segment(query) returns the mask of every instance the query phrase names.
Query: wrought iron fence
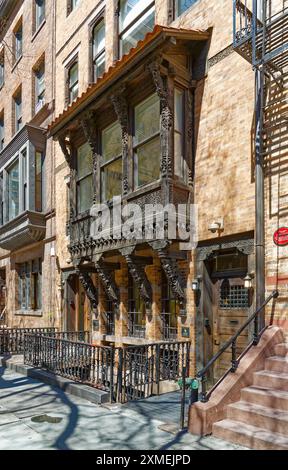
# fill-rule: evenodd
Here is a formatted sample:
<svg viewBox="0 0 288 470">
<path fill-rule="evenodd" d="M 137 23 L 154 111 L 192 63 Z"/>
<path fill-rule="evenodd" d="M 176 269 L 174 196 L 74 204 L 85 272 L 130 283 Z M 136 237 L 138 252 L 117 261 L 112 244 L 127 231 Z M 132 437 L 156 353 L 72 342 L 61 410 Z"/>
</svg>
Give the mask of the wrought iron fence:
<svg viewBox="0 0 288 470">
<path fill-rule="evenodd" d="M 30 333 L 39 335 L 46 334 L 44 335 L 56 334 L 56 328 L 46 328 L 0 328 L 0 354 L 4 354 L 8 353 L 15 354 L 23 354 L 24 350 L 24 337 L 26 333 Z"/>
<path fill-rule="evenodd" d="M 52 336 L 58 339 L 61 339 L 76 342 L 80 342 L 91 343 L 91 333 L 88 331 L 60 331 L 62 332 L 55 331 L 57 332 L 52 332 L 47 336 Z"/>
<path fill-rule="evenodd" d="M 84 383 L 103 390 L 109 391 L 111 401 L 127 402 L 131 400 L 144 398 L 159 393 L 160 381 L 174 380 L 180 379 L 184 366 L 189 377 L 189 360 L 190 342 L 163 343 L 117 348 L 110 346 L 99 346 L 62 339 L 56 337 L 33 334 L 25 334 L 24 363 L 28 365 L 45 369 L 74 381 Z"/>
</svg>

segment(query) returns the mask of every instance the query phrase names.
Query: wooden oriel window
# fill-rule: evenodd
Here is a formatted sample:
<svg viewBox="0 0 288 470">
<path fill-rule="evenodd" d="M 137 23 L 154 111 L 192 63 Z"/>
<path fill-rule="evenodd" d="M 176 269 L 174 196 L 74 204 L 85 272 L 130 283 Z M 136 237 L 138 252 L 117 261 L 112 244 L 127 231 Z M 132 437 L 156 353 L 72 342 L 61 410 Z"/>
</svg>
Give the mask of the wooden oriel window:
<svg viewBox="0 0 288 470">
<path fill-rule="evenodd" d="M 131 48 L 137 45 L 138 41 L 142 40 L 147 34 L 153 30 L 155 23 L 155 2 L 150 0 L 120 0 L 119 7 L 119 30 L 120 52 L 120 56 L 128 53 Z"/>
<path fill-rule="evenodd" d="M 42 198 L 43 176 L 43 153 L 40 151 L 36 150 L 35 153 L 35 211 L 40 212 L 42 212 Z"/>
<path fill-rule="evenodd" d="M 16 62 L 22 57 L 23 49 L 23 30 L 22 17 L 19 22 L 17 24 L 13 32 L 14 34 L 13 43 L 14 61 Z"/>
<path fill-rule="evenodd" d="M 134 187 L 137 188 L 158 179 L 160 176 L 160 157 L 161 153 L 160 140 L 160 101 L 158 95 L 155 93 L 143 101 L 134 108 L 134 135 L 133 139 L 134 161 Z"/>
<path fill-rule="evenodd" d="M 93 80 L 95 81 L 103 75 L 105 71 L 105 23 L 104 19 L 100 20 L 94 27 L 92 33 L 92 50 L 93 72 Z"/>
<path fill-rule="evenodd" d="M 18 268 L 19 288 L 19 308 L 24 311 L 33 310 L 37 310 L 41 309 L 42 305 L 42 258 L 37 258 L 37 259 L 20 264 Z"/>
<path fill-rule="evenodd" d="M 18 159 L 12 163 L 7 170 L 7 187 L 8 191 L 7 198 L 8 202 L 7 206 L 8 210 L 8 219 L 9 221 L 13 219 L 18 216 L 19 212 L 20 204 L 20 171 L 19 173 L 20 168 L 19 159 Z"/>
<path fill-rule="evenodd" d="M 118 121 L 117 121 L 105 128 L 102 132 L 101 140 L 102 144 L 101 182 L 101 198 L 102 202 L 110 200 L 114 197 L 122 194 L 122 134 L 121 127 Z"/>
<path fill-rule="evenodd" d="M 93 188 L 93 158 L 91 149 L 90 145 L 86 142 L 77 149 L 77 179 L 76 183 L 77 199 L 77 210 L 78 214 L 82 213 L 90 209 L 93 202 L 93 197 L 94 193 Z"/>
</svg>

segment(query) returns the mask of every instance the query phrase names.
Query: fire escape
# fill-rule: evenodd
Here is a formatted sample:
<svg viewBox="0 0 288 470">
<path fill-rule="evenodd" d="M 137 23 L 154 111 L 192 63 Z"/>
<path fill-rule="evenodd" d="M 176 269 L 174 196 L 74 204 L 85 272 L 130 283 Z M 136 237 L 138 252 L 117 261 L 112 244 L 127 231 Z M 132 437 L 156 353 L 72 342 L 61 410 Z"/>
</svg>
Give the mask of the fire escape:
<svg viewBox="0 0 288 470">
<path fill-rule="evenodd" d="M 256 307 L 260 306 L 265 300 L 265 287 L 264 242 L 265 238 L 264 211 L 264 176 L 281 171 L 281 165 L 287 164 L 288 148 L 288 0 L 233 0 L 233 49 L 251 64 L 255 73 L 255 129 L 254 133 L 255 159 L 256 213 L 256 230 L 255 234 L 256 252 Z"/>
</svg>

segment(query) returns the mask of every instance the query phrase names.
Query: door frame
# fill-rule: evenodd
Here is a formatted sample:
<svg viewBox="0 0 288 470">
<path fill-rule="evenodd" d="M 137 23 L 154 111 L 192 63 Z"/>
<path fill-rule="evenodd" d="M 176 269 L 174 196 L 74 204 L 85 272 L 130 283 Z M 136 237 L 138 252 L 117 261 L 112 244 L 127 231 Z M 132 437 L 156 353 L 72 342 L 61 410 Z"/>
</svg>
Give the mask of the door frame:
<svg viewBox="0 0 288 470">
<path fill-rule="evenodd" d="M 195 340 L 196 364 L 197 371 L 201 370 L 207 363 L 210 358 L 206 358 L 205 329 L 204 306 L 203 302 L 206 296 L 210 294 L 206 291 L 205 284 L 201 282 L 205 274 L 203 269 L 206 269 L 205 262 L 212 258 L 220 251 L 230 249 L 236 249 L 241 253 L 248 255 L 248 272 L 250 273 L 255 272 L 255 245 L 254 236 L 254 233 L 244 234 L 239 240 L 239 234 L 237 238 L 224 238 L 218 241 L 214 239 L 209 242 L 198 243 L 199 245 L 196 249 L 196 268 L 195 266 L 196 276 L 200 282 L 200 290 L 196 300 Z M 252 313 L 255 307 L 255 294 L 250 308 Z M 212 310 L 210 314 L 213 319 L 213 310 Z M 211 327 L 213 330 L 213 322 Z M 213 304 L 211 308 L 213 309 Z"/>
</svg>

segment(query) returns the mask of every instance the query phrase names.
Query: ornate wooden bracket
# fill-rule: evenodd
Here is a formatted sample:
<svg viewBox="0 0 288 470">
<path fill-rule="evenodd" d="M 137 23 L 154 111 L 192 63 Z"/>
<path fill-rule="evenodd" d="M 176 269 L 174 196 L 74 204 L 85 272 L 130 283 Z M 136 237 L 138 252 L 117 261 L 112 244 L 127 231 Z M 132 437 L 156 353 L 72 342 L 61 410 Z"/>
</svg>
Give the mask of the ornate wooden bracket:
<svg viewBox="0 0 288 470">
<path fill-rule="evenodd" d="M 117 310 L 119 308 L 120 300 L 120 295 L 119 290 L 114 281 L 109 273 L 105 268 L 105 267 L 101 261 L 101 256 L 103 255 L 96 255 L 93 259 L 95 267 L 103 286 L 109 301 L 110 299 Z"/>
<path fill-rule="evenodd" d="M 128 194 L 129 190 L 128 167 L 128 150 L 129 140 L 128 117 L 128 106 L 127 101 L 124 95 L 125 89 L 125 85 L 124 85 L 113 92 L 110 98 L 114 107 L 114 109 L 122 129 L 122 156 L 124 164 L 123 184 L 123 193 L 124 195 Z"/>
<path fill-rule="evenodd" d="M 65 159 L 70 167 L 71 165 L 71 160 L 72 152 L 71 145 L 69 141 L 67 141 L 67 136 L 64 134 L 60 134 L 58 137 L 58 141 L 65 158 Z"/>
<path fill-rule="evenodd" d="M 159 258 L 168 282 L 175 297 L 179 302 L 181 306 L 184 306 L 186 302 L 185 293 L 183 286 L 183 281 L 176 260 L 171 258 L 168 253 L 167 249 L 169 242 L 160 240 L 162 241 L 155 241 L 148 243 L 157 254 Z"/>
<path fill-rule="evenodd" d="M 79 279 L 83 286 L 86 294 L 90 302 L 93 311 L 97 311 L 98 305 L 98 292 L 89 274 L 80 270 L 79 275 Z"/>
<path fill-rule="evenodd" d="M 144 268 L 137 263 L 135 263 L 135 258 L 132 254 L 136 246 L 132 247 L 129 247 L 119 250 L 122 255 L 125 259 L 127 263 L 129 271 L 137 286 L 138 286 L 140 295 L 145 304 L 147 309 L 151 309 L 152 299 L 152 290 L 151 285 L 146 275 Z"/>
<path fill-rule="evenodd" d="M 161 145 L 161 153 L 162 157 L 161 162 L 161 172 L 162 176 L 166 177 L 172 176 L 173 172 L 172 163 L 171 153 L 171 149 L 169 143 L 169 134 L 171 134 L 173 127 L 173 113 L 172 108 L 170 102 L 169 90 L 167 84 L 164 80 L 161 74 L 160 67 L 160 61 L 156 59 L 148 64 L 148 69 L 151 73 L 154 84 L 156 88 L 156 93 L 158 94 L 160 101 L 161 125 L 160 133 Z"/>
</svg>

